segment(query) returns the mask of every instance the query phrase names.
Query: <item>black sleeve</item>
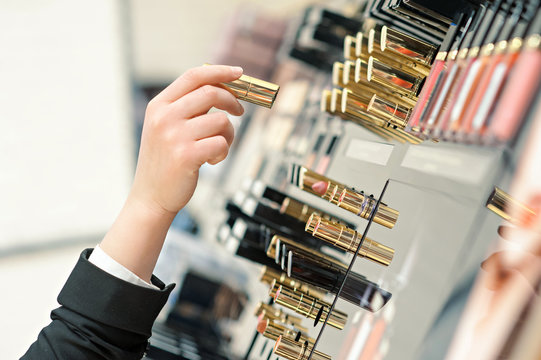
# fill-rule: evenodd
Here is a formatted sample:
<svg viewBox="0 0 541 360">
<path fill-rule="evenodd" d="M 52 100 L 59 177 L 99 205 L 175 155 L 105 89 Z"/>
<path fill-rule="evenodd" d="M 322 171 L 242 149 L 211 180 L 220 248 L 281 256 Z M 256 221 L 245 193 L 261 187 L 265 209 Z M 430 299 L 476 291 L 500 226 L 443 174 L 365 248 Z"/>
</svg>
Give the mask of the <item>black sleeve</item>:
<svg viewBox="0 0 541 360">
<path fill-rule="evenodd" d="M 58 297 L 60 307 L 52 311 L 51 316 L 52 322 L 40 332 L 37 339 L 21 359 L 27 360 L 34 359 L 44 360 L 51 359 L 120 359 L 124 360 L 141 359 L 145 351 L 151 332 L 152 325 L 165 303 L 175 284 L 166 286 L 156 277 L 152 276 L 152 283 L 160 288 L 160 290 L 146 288 L 121 280 L 87 261 L 93 249 L 85 249 Z"/>
</svg>

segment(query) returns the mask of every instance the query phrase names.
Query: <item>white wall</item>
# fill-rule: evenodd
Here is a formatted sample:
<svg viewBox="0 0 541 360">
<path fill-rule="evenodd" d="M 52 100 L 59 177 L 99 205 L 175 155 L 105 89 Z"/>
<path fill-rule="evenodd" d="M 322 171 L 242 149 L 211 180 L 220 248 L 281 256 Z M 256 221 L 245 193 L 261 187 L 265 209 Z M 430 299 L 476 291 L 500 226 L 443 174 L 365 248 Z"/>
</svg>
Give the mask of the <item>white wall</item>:
<svg viewBox="0 0 541 360">
<path fill-rule="evenodd" d="M 104 233 L 120 208 L 130 183 L 133 166 L 133 150 L 129 74 L 125 57 L 125 43 L 122 38 L 121 1 L 105 0 L 2 0 L 0 7 L 0 252 L 6 248 L 40 242 Z"/>
<path fill-rule="evenodd" d="M 178 0 L 131 0 L 130 4 L 132 8 L 131 15 L 133 36 L 134 66 L 135 74 L 138 80 L 151 83 L 168 82 L 175 78 L 187 69 L 208 62 L 217 43 L 226 20 L 240 7 L 265 11 L 278 17 L 298 16 L 308 3 L 325 2 L 321 0 L 277 0 L 273 1 L 263 0 L 200 0 L 196 1 Z"/>
</svg>

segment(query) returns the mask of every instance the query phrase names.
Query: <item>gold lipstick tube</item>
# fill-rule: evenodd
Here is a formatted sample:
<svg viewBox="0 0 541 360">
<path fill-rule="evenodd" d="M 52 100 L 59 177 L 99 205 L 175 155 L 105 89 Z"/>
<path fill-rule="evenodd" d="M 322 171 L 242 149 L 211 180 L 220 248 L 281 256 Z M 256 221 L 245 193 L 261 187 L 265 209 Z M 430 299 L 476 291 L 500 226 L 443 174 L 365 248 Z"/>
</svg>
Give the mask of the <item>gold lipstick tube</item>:
<svg viewBox="0 0 541 360">
<path fill-rule="evenodd" d="M 413 76 L 407 73 L 386 64 L 371 56 L 368 61 L 367 68 L 367 77 L 368 81 L 372 81 L 381 86 L 391 89 L 391 91 L 399 93 L 411 98 L 416 98 L 422 79 Z"/>
<path fill-rule="evenodd" d="M 341 101 L 335 88 L 334 91 L 327 90 L 323 90 L 321 101 L 321 112 L 329 112 L 329 113 L 340 117 L 345 120 L 354 122 L 386 140 L 396 140 L 403 143 L 406 142 L 401 134 L 399 135 L 379 125 L 374 125 L 375 117 L 352 115 L 350 111 L 345 112 L 337 111 L 336 110 L 340 109 L 340 103 Z M 331 108 L 331 103 L 333 104 L 332 109 Z"/>
<path fill-rule="evenodd" d="M 386 119 L 387 123 L 392 125 L 397 126 L 403 129 L 407 124 L 412 110 L 387 100 L 374 94 L 371 99 L 366 110 L 370 113 L 372 113 L 381 118 Z"/>
<path fill-rule="evenodd" d="M 437 48 L 433 45 L 386 26 L 383 26 L 381 30 L 380 41 L 380 48 L 382 52 L 387 51 L 391 52 L 396 56 L 415 63 L 422 67 L 430 69 L 430 66 L 437 52 Z"/>
<path fill-rule="evenodd" d="M 385 127 L 388 123 L 387 121 L 377 116 L 373 113 L 368 113 L 368 105 L 371 99 L 370 93 L 355 93 L 348 88 L 344 88 L 344 92 L 333 88 L 333 93 L 335 92 L 340 98 L 340 111 L 347 114 L 369 122 L 381 127 Z"/>
<path fill-rule="evenodd" d="M 284 335 L 293 339 L 298 337 L 299 341 L 305 342 L 306 341 L 313 346 L 315 340 L 312 338 L 299 331 L 294 330 L 290 329 L 283 325 L 279 323 L 272 321 L 269 319 L 262 319 L 258 324 L 257 331 L 266 337 L 272 340 L 277 340 L 280 336 Z"/>
<path fill-rule="evenodd" d="M 486 207 L 505 220 L 518 225 L 525 225 L 531 223 L 537 216 L 535 211 L 521 202 L 515 199 L 510 195 L 497 187 L 494 187 L 494 189 L 487 200 Z M 513 217 L 509 214 L 512 208 L 517 217 Z"/>
<path fill-rule="evenodd" d="M 333 257 L 323 253 L 319 251 L 306 246 L 300 243 L 282 236 L 274 235 L 267 250 L 267 255 L 273 259 L 275 255 L 276 248 L 281 242 L 295 248 L 299 249 L 302 251 L 309 253 L 315 257 L 320 258 L 331 263 L 337 267 L 347 270 L 347 265 Z M 285 284 L 287 287 L 288 285 L 286 282 Z M 323 296 L 319 297 L 322 298 Z"/>
<path fill-rule="evenodd" d="M 344 54 L 344 58 L 347 60 L 355 61 L 358 56 L 356 56 L 356 49 L 357 45 L 356 40 L 357 39 L 352 36 L 348 35 L 346 35 L 344 39 L 344 48 L 343 50 Z"/>
<path fill-rule="evenodd" d="M 360 237 L 357 231 L 351 229 L 341 224 L 327 221 L 317 215 L 313 215 L 308 221 L 305 229 L 314 236 L 350 253 L 355 253 L 360 242 Z M 377 242 L 366 237 L 358 254 L 359 257 L 365 257 L 370 260 L 381 265 L 388 266 L 392 260 L 394 253 L 393 249 Z"/>
<path fill-rule="evenodd" d="M 370 55 L 391 66 L 407 73 L 413 76 L 421 78 L 427 77 L 430 71 L 430 67 L 426 66 L 407 58 L 401 57 L 389 51 L 382 51 L 379 41 L 380 31 L 376 32 L 374 29 L 370 29 L 368 37 L 364 36 L 360 39 L 364 42 L 358 48 L 361 52 L 359 57 L 367 62 Z"/>
<path fill-rule="evenodd" d="M 368 219 L 375 206 L 375 202 L 370 200 L 370 198 L 336 181 L 305 168 L 299 165 L 298 183 L 298 187 L 305 191 L 313 194 L 334 203 L 339 206 L 364 218 Z M 374 217 L 374 222 L 389 228 L 394 227 L 399 215 L 399 211 L 388 207 L 385 203 L 381 203 Z M 312 185 L 321 181 L 327 182 L 327 191 L 322 195 L 312 190 Z M 342 193 L 346 190 L 347 197 Z"/>
<path fill-rule="evenodd" d="M 282 285 L 277 291 L 274 298 L 274 302 L 310 319 L 318 319 L 319 322 L 324 322 L 328 315 L 331 307 L 331 304 L 294 290 Z M 338 310 L 334 310 L 329 316 L 328 324 L 340 330 L 344 328 L 347 321 L 347 314 Z"/>
<path fill-rule="evenodd" d="M 280 213 L 293 217 L 300 221 L 305 222 L 312 212 L 320 212 L 312 207 L 308 205 L 288 197 L 283 200 L 280 210 Z M 329 215 L 324 214 L 323 217 L 329 217 Z"/>
<path fill-rule="evenodd" d="M 400 96 L 378 86 L 372 82 L 369 82 L 366 77 L 361 76 L 361 70 L 359 73 L 359 78 L 356 80 L 356 64 L 350 61 L 345 61 L 342 71 L 343 76 L 342 84 L 356 94 L 362 93 L 375 94 L 381 97 L 386 98 L 390 101 L 395 102 L 405 107 L 413 108 L 417 102 L 413 99 L 411 99 L 404 96 Z M 359 59 L 359 67 L 363 66 L 363 62 Z M 368 66 L 364 63 L 364 68 Z"/>
<path fill-rule="evenodd" d="M 262 318 L 265 318 L 292 326 L 300 331 L 307 332 L 307 330 L 302 324 L 302 319 L 293 315 L 285 313 L 280 309 L 274 307 L 270 305 L 259 302 L 256 308 L 255 315 Z"/>
<path fill-rule="evenodd" d="M 276 98 L 279 89 L 278 85 L 245 75 L 243 75 L 238 79 L 231 82 L 219 84 L 224 88 L 230 92 L 240 100 L 243 100 L 261 106 L 268 108 L 272 107 Z"/>
<path fill-rule="evenodd" d="M 307 360 L 312 350 L 313 345 L 310 345 L 308 342 L 296 341 L 293 339 L 284 336 L 280 336 L 276 341 L 275 345 L 273 350 L 275 354 L 289 360 Z M 331 356 L 315 350 L 314 350 L 311 360 L 332 360 Z"/>
<path fill-rule="evenodd" d="M 357 59 L 355 63 L 355 68 L 354 79 L 355 83 L 369 83 L 371 88 L 379 88 L 381 93 L 388 93 L 393 95 L 401 105 L 413 108 L 416 104 L 418 99 L 417 96 L 414 96 L 411 91 L 405 91 L 397 85 L 395 86 L 383 86 L 374 79 L 374 81 L 369 81 L 368 63 L 364 62 L 360 59 Z M 346 66 L 344 66 L 344 76 L 346 76 Z M 388 83 L 387 79 L 385 82 Z"/>
<path fill-rule="evenodd" d="M 279 277 L 272 277 L 268 275 L 270 275 L 269 270 L 274 271 L 271 268 L 265 267 L 264 268 L 265 273 L 262 272 L 261 281 L 270 285 L 271 286 L 269 294 L 272 297 L 274 297 L 274 293 L 280 285 L 284 285 L 308 295 L 321 299 L 325 296 L 325 293 L 301 281 L 289 278 L 285 273 L 279 273 Z"/>
<path fill-rule="evenodd" d="M 344 77 L 343 76 L 344 66 L 345 65 L 339 62 L 335 62 L 333 65 L 332 74 L 332 82 L 333 86 L 346 87 L 346 85 L 343 81 Z"/>
</svg>

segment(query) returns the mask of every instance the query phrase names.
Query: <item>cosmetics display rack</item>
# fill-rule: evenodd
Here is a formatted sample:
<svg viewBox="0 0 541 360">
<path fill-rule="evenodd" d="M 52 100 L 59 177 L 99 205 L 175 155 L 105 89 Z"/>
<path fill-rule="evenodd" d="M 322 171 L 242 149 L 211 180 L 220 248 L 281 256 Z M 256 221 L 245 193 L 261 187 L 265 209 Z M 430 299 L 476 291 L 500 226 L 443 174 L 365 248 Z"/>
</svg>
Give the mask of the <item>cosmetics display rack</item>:
<svg viewBox="0 0 541 360">
<path fill-rule="evenodd" d="M 495 238 L 499 219 L 485 209 L 485 203 L 495 184 L 507 189 L 541 98 L 535 86 L 530 84 L 526 103 L 506 141 L 466 142 L 433 142 L 423 129 L 413 129 L 409 121 L 413 109 L 428 103 L 422 97 L 443 47 L 459 51 L 461 45 L 477 37 L 482 45 L 488 29 L 479 30 L 480 26 L 490 26 L 497 13 L 498 30 L 507 29 L 500 37 L 489 35 L 492 41 L 536 34 L 526 34 L 538 9 L 537 2 L 494 1 L 481 4 L 461 2 L 444 14 L 436 11 L 438 1 L 428 10 L 413 1 L 371 1 L 365 4 L 366 11 L 349 17 L 318 7 L 307 10 L 298 30 L 285 44 L 294 60 L 283 60 L 272 81 L 282 86 L 272 111 L 257 109 L 246 128 L 227 177 L 223 179 L 223 192 L 234 194 L 227 209 L 229 219 L 218 230 L 218 240 L 230 251 L 253 262 L 263 264 L 279 274 L 283 271 L 292 277 L 270 286 L 277 305 L 272 308 L 297 320 L 301 314 L 308 318 L 299 323 L 288 322 L 283 315 L 273 318 L 260 317 L 257 327 L 264 334 L 251 337 L 257 323 L 253 317 L 242 323 L 234 337 L 245 341 L 246 359 L 294 358 L 306 359 L 313 353 L 312 359 L 431 359 L 444 357 L 459 318 L 444 322 L 450 308 L 463 306 L 459 295 L 478 270 L 488 247 Z M 368 83 L 361 87 L 353 75 L 353 89 L 345 84 L 344 72 L 361 72 L 362 58 L 343 56 L 356 43 L 380 37 L 407 36 L 412 39 L 404 45 L 406 51 L 411 44 L 430 50 L 431 58 L 419 71 L 402 68 L 405 77 L 383 76 L 378 86 L 392 90 L 381 92 Z M 376 312 L 372 303 L 356 303 L 339 292 L 351 278 L 392 297 L 379 303 Z M 295 175 L 300 168 L 334 181 L 318 195 L 316 181 L 304 188 Z M 403 50 L 409 56 L 389 55 L 385 64 L 376 50 L 366 61 L 367 68 L 386 67 L 390 62 L 415 64 L 408 52 Z M 331 264 L 340 263 L 351 277 L 341 275 L 339 285 L 324 283 L 324 275 L 318 275 L 316 256 L 320 258 L 319 267 L 343 274 Z M 303 221 L 313 238 L 286 215 L 284 196 L 300 203 L 302 208 L 294 217 Z M 359 259 L 350 253 L 362 253 L 362 243 L 357 240 L 366 236 L 383 250 L 381 258 L 366 253 Z M 388 223 L 367 208 L 383 200 L 379 206 L 398 210 L 396 222 Z M 333 238 L 336 246 L 330 246 L 326 237 L 317 235 L 320 224 L 331 224 L 340 235 Z M 410 94 L 384 81 L 388 79 L 401 87 L 413 72 L 420 74 L 421 80 L 412 79 L 416 94 Z M 252 306 L 268 302 L 267 289 L 256 288 L 251 295 Z M 349 112 L 351 99 L 365 106 Z M 384 198 L 368 195 L 380 191 L 387 184 Z M 333 326 L 322 326 L 328 314 L 330 322 L 334 308 Z M 316 306 L 299 309 L 293 302 Z M 271 319 L 285 321 L 287 327 L 280 327 Z M 285 240 L 277 244 L 280 237 L 296 240 L 291 243 Z M 327 92 L 334 84 L 344 88 Z M 403 108 L 406 117 L 397 116 L 398 110 Z M 487 21 L 483 11 L 493 11 Z M 446 68 L 451 71 L 453 64 L 447 62 Z M 306 275 L 312 269 L 312 282 Z M 274 355 L 268 344 L 275 344 Z M 537 73 L 531 82 L 539 81 Z M 308 216 L 314 211 L 322 215 Z"/>
</svg>

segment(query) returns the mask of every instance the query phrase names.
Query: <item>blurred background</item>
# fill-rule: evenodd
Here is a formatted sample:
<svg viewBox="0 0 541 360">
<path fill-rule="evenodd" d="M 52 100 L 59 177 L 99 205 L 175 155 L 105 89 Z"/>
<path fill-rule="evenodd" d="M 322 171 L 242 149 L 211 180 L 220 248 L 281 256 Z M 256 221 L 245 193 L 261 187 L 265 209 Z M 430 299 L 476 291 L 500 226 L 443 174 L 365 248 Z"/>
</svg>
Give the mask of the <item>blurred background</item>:
<svg viewBox="0 0 541 360">
<path fill-rule="evenodd" d="M 417 147 L 395 137 L 382 137 L 344 116 L 331 116 L 320 108 L 321 91 L 337 84 L 330 80 L 334 61 L 343 61 L 343 40 L 353 27 L 360 31 L 362 14 L 374 14 L 368 5 L 382 1 L 346 0 L 322 1 L 294 0 L 261 1 L 97 0 L 4 0 L 0 2 L 0 197 L 0 304 L 2 359 L 18 359 L 36 338 L 40 329 L 49 323 L 49 312 L 57 306 L 56 297 L 83 249 L 98 244 L 120 210 L 130 188 L 135 167 L 146 102 L 186 70 L 204 63 L 242 65 L 246 74 L 282 85 L 273 112 L 246 103 L 246 115 L 231 118 L 238 135 L 227 160 L 216 166 L 203 165 L 197 190 L 190 204 L 175 219 L 155 272 L 162 280 L 179 284 L 162 313 L 153 343 L 157 345 L 154 359 L 271 359 L 271 343 L 255 335 L 254 307 L 268 294 L 268 286 L 259 282 L 260 265 L 239 256 L 243 237 L 251 227 L 236 220 L 234 211 L 254 214 L 268 186 L 340 218 L 361 231 L 366 222 L 302 191 L 286 180 L 290 163 L 312 164 L 324 174 L 377 195 L 387 179 L 392 179 L 384 201 L 401 209 L 401 219 L 392 233 L 378 227 L 370 232 L 397 251 L 392 267 L 384 270 L 371 263 L 356 263 L 355 269 L 396 295 L 387 308 L 376 316 L 341 300 L 337 304 L 350 316 L 345 331 L 327 330 L 320 349 L 338 359 L 360 359 L 361 345 L 353 345 L 380 323 L 385 327 L 377 343 L 378 359 L 431 359 L 444 358 L 482 262 L 490 252 L 498 250 L 496 229 L 502 220 L 486 210 L 485 202 L 496 184 L 507 190 L 520 168 L 525 189 L 536 188 L 532 181 L 540 159 L 527 152 L 533 160 L 520 167 L 523 150 L 541 138 L 540 118 L 541 102 L 537 86 L 516 136 L 508 142 L 492 146 L 427 141 Z M 446 33 L 442 29 L 424 35 L 414 28 L 412 34 L 439 45 Z M 328 11 L 330 36 L 316 25 Z M 199 331 L 196 342 L 187 335 L 186 323 Z M 187 356 L 183 351 L 197 342 L 198 353 Z M 515 185 L 515 193 L 522 201 L 530 195 Z M 331 255 L 346 261 L 347 254 L 330 251 Z M 211 348 L 220 348 L 212 355 L 200 355 Z M 538 136 L 528 143 L 529 132 Z M 169 339 L 183 338 L 172 346 Z M 457 26 L 449 20 L 445 26 Z"/>
</svg>

